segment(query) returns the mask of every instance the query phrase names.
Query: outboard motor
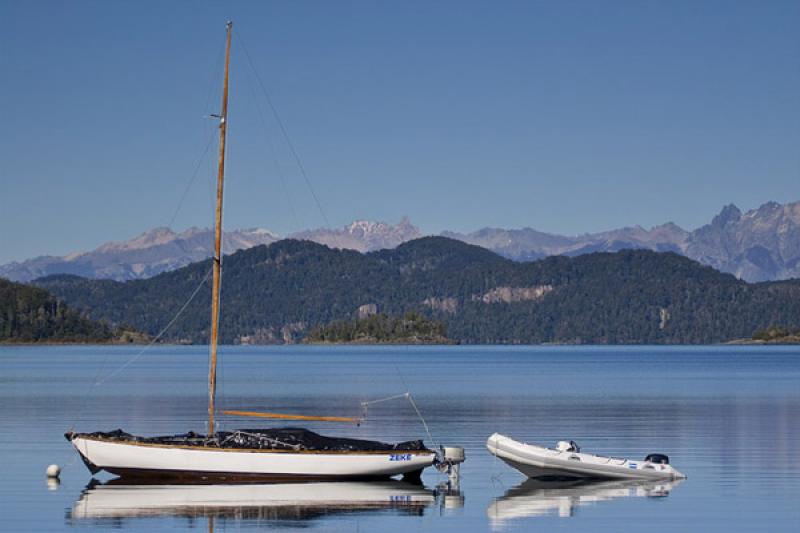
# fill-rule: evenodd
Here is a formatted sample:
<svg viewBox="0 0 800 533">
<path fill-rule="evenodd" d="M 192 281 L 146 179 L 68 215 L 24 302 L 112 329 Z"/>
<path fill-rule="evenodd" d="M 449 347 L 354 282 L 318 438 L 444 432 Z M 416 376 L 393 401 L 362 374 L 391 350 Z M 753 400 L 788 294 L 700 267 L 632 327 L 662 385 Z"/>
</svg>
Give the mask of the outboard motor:
<svg viewBox="0 0 800 533">
<path fill-rule="evenodd" d="M 464 507 L 464 497 L 461 493 L 460 488 L 460 465 L 465 459 L 465 452 L 463 447 L 452 447 L 440 446 L 440 451 L 437 455 L 437 459 L 434 463 L 438 471 L 448 474 L 448 482 L 438 484 L 435 492 L 437 497 L 442 496 L 440 503 L 441 509 L 452 509 Z"/>
<path fill-rule="evenodd" d="M 448 474 L 450 481 L 456 485 L 458 484 L 460 469 L 460 464 L 465 461 L 465 453 L 464 448 L 452 446 L 448 447 L 444 446 L 440 446 L 440 451 L 437 455 L 435 464 L 438 471 Z"/>
<path fill-rule="evenodd" d="M 569 440 L 571 441 L 558 441 L 556 447 L 557 451 L 580 453 L 580 448 L 575 441 Z"/>
<path fill-rule="evenodd" d="M 655 453 L 653 454 L 646 455 L 645 462 L 649 462 L 655 464 L 662 464 L 667 465 L 669 464 L 669 460 L 668 456 L 664 454 Z"/>
</svg>

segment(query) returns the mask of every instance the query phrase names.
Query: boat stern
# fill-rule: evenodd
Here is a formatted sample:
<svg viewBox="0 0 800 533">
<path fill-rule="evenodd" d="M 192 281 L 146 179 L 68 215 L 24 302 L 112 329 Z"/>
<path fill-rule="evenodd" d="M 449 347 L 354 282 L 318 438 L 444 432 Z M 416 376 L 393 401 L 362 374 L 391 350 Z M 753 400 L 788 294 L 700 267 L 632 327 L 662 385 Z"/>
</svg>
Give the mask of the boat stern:
<svg viewBox="0 0 800 533">
<path fill-rule="evenodd" d="M 672 479 L 677 480 L 682 480 L 687 479 L 687 476 L 683 473 L 674 468 L 671 467 Z"/>
</svg>

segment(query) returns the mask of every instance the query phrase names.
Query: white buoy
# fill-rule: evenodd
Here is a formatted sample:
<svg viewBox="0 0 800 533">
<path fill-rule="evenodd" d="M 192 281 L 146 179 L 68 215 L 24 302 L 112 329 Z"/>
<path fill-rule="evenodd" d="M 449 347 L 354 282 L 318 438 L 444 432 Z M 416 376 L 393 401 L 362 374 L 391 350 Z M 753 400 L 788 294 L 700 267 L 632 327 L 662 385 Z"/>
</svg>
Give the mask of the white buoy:
<svg viewBox="0 0 800 533">
<path fill-rule="evenodd" d="M 57 479 L 60 475 L 61 469 L 57 464 L 52 464 L 47 467 L 46 473 L 48 478 L 53 478 Z"/>
</svg>

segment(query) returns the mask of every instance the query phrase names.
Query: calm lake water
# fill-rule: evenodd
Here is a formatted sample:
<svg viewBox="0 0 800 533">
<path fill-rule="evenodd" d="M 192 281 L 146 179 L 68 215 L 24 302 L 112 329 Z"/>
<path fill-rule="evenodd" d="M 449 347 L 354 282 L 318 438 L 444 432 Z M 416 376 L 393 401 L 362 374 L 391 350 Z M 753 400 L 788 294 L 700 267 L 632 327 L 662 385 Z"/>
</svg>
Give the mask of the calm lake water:
<svg viewBox="0 0 800 533">
<path fill-rule="evenodd" d="M 137 487 L 110 485 L 87 487 L 92 477 L 62 435 L 71 426 L 80 431 L 123 429 L 136 434 L 161 434 L 205 430 L 207 353 L 204 347 L 156 347 L 115 374 L 140 347 L 0 347 L 0 446 L 3 452 L 0 498 L 4 531 L 210 529 L 218 531 L 258 528 L 333 531 L 522 531 L 531 529 L 569 531 L 797 531 L 800 518 L 800 347 L 222 347 L 218 404 L 222 408 L 331 415 L 359 415 L 359 402 L 411 391 L 437 442 L 465 446 L 468 460 L 462 467 L 459 492 L 436 489 L 447 477 L 430 470 L 423 477 L 423 489 L 399 483 L 289 485 L 246 487 Z M 485 438 L 495 430 L 525 441 L 552 445 L 559 439 L 575 440 L 588 452 L 642 458 L 649 452 L 664 452 L 689 479 L 675 485 L 645 486 L 608 483 L 577 485 L 529 482 L 485 451 Z M 314 423 L 309 428 L 325 433 L 391 441 L 428 437 L 409 403 L 402 399 L 371 405 L 366 423 L 359 427 Z M 64 466 L 60 485 L 49 487 L 43 470 L 52 462 Z M 222 429 L 259 426 L 252 421 L 224 421 Z"/>
</svg>

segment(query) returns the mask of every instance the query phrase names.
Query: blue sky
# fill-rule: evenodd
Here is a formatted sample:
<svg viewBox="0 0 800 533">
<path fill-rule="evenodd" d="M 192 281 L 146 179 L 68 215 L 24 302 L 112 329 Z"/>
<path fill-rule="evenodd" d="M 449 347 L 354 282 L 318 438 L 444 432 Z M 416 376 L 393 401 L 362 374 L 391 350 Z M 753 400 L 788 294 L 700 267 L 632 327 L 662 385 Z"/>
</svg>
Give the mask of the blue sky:
<svg viewBox="0 0 800 533">
<path fill-rule="evenodd" d="M 2 112 L 0 154 L 0 262 L 93 248 L 104 241 L 126 239 L 154 226 L 210 226 L 215 144 L 201 157 L 216 128 L 203 116 L 217 109 L 225 19 L 233 18 L 239 39 L 234 41 L 225 221 L 228 228 L 261 226 L 282 233 L 325 224 L 261 95 L 242 50 L 247 49 L 288 130 L 327 217 L 334 227 L 360 217 L 395 222 L 406 214 L 425 231 L 472 230 L 485 226 L 522 227 L 572 234 L 636 224 L 649 226 L 672 220 L 690 230 L 706 222 L 727 202 L 748 210 L 768 200 L 800 200 L 800 1 L 647 1 L 628 2 L 118 2 L 0 2 L 0 59 Z M 180 202 L 199 160 L 199 172 Z"/>
</svg>

